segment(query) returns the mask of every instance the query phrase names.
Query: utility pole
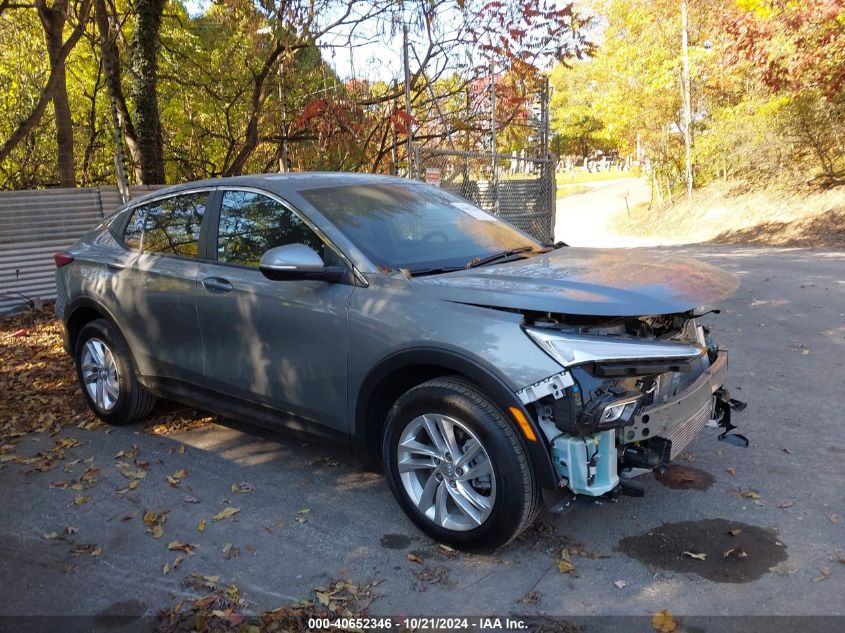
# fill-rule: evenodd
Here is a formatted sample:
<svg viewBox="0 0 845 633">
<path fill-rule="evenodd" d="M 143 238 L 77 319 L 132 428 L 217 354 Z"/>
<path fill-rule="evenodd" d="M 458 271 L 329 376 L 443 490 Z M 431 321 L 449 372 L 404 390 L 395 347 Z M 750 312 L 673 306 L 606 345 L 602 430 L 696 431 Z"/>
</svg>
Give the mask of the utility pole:
<svg viewBox="0 0 845 633">
<path fill-rule="evenodd" d="M 498 215 L 498 195 L 497 186 L 498 182 L 497 169 L 497 152 L 496 103 L 495 62 L 492 58 L 489 65 L 490 79 L 491 124 L 491 143 L 492 165 L 492 182 L 494 210 L 496 215 Z"/>
<path fill-rule="evenodd" d="M 398 110 L 398 103 L 396 98 L 393 99 L 393 110 L 394 114 L 391 125 L 392 131 L 391 167 L 391 175 L 396 176 L 398 172 L 398 144 L 395 114 Z"/>
<path fill-rule="evenodd" d="M 284 173 L 288 171 L 287 136 L 286 113 L 286 104 L 284 83 L 285 79 L 284 64 L 284 59 L 280 58 L 278 70 L 279 80 L 279 85 L 278 92 L 279 96 L 281 117 L 280 118 L 281 148 L 281 152 L 279 160 L 279 172 Z"/>
<path fill-rule="evenodd" d="M 691 88 L 688 48 L 688 23 L 687 0 L 681 0 L 682 58 L 683 63 L 682 90 L 684 114 L 684 122 L 683 127 L 685 150 L 685 162 L 688 200 L 692 200 L 693 177 L 691 147 L 691 129 L 692 121 Z"/>
<path fill-rule="evenodd" d="M 409 58 L 408 28 L 407 24 L 403 24 L 403 45 L 405 94 L 405 109 L 407 117 L 407 155 L 408 169 L 407 178 L 414 179 L 413 140 L 413 130 L 411 108 L 410 66 Z"/>
<path fill-rule="evenodd" d="M 549 154 L 550 124 L 550 94 L 549 79 L 547 75 L 543 76 L 543 85 L 541 99 L 541 124 L 542 128 L 541 135 L 541 146 L 542 158 L 546 159 Z"/>
</svg>

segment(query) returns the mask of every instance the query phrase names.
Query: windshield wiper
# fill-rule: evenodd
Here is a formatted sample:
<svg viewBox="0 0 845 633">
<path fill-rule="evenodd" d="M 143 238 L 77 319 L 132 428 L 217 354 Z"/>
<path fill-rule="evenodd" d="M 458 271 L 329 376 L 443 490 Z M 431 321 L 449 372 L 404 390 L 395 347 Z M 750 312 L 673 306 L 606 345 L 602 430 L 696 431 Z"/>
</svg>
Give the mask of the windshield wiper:
<svg viewBox="0 0 845 633">
<path fill-rule="evenodd" d="M 431 267 L 433 268 L 410 269 L 399 269 L 406 272 L 412 277 L 438 274 L 458 271 L 464 269 L 464 267 Z"/>
<path fill-rule="evenodd" d="M 479 257 L 472 260 L 465 266 L 468 269 L 480 266 L 504 259 L 516 254 L 535 250 L 531 245 L 522 247 L 506 250 L 484 257 Z"/>
</svg>

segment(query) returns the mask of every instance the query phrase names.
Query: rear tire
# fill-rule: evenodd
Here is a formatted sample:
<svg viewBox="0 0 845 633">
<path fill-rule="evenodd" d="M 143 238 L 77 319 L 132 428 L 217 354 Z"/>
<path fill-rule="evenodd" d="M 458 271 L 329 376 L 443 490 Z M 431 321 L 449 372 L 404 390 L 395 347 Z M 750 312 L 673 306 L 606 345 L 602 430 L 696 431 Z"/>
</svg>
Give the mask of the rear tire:
<svg viewBox="0 0 845 633">
<path fill-rule="evenodd" d="M 399 398 L 388 414 L 383 435 L 382 454 L 388 483 L 401 508 L 420 529 L 434 539 L 453 547 L 470 551 L 490 551 L 506 544 L 527 528 L 541 509 L 539 492 L 529 454 L 523 442 L 498 406 L 476 385 L 460 377 L 445 377 L 431 380 L 411 389 Z"/>
<path fill-rule="evenodd" d="M 132 364 L 128 346 L 117 329 L 105 319 L 96 319 L 84 325 L 77 338 L 74 354 L 77 376 L 83 395 L 92 411 L 103 421 L 112 425 L 124 425 L 146 417 L 156 405 L 156 398 L 144 389 L 137 380 Z"/>
</svg>

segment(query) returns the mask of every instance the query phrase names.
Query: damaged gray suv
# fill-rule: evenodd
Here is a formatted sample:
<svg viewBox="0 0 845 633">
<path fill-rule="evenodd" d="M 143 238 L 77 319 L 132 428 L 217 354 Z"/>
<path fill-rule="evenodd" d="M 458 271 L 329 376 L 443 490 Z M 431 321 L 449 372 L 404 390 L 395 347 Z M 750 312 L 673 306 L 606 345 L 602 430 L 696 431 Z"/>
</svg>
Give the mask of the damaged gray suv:
<svg viewBox="0 0 845 633">
<path fill-rule="evenodd" d="M 634 475 L 666 465 L 714 418 L 729 432 L 731 410 L 742 407 L 724 391 L 728 357 L 696 320 L 703 308 L 731 294 L 739 284 L 734 277 L 711 266 L 677 256 L 556 247 L 543 244 L 461 198 L 426 184 L 386 177 L 348 174 L 296 174 L 229 178 L 179 185 L 131 202 L 56 257 L 59 313 L 83 393 L 93 411 L 107 423 L 126 424 L 149 414 L 158 398 L 168 398 L 240 420 L 349 440 L 366 455 L 382 461 L 389 486 L 403 510 L 419 528 L 437 540 L 463 549 L 490 550 L 515 538 L 545 507 L 560 511 L 574 499 L 641 492 Z"/>
</svg>

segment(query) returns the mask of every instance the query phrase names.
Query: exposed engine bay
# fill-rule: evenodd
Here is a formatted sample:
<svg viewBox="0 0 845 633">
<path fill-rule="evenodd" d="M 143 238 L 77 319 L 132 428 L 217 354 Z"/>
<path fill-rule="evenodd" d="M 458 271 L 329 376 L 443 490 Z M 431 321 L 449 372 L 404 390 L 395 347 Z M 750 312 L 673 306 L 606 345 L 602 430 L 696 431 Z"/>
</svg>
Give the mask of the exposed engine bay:
<svg viewBox="0 0 845 633">
<path fill-rule="evenodd" d="M 518 392 L 523 403 L 532 410 L 548 442 L 561 487 L 574 493 L 593 497 L 622 492 L 641 494 L 642 487 L 631 478 L 638 474 L 667 466 L 711 420 L 723 426 L 722 440 L 733 427 L 729 412 L 745 409 L 745 404 L 732 399 L 723 386 L 727 376 L 728 352 L 712 343 L 709 330 L 695 321 L 702 315 L 691 312 L 647 317 L 567 317 L 563 315 L 524 313 L 525 333 L 566 368 L 560 373 Z"/>
</svg>

